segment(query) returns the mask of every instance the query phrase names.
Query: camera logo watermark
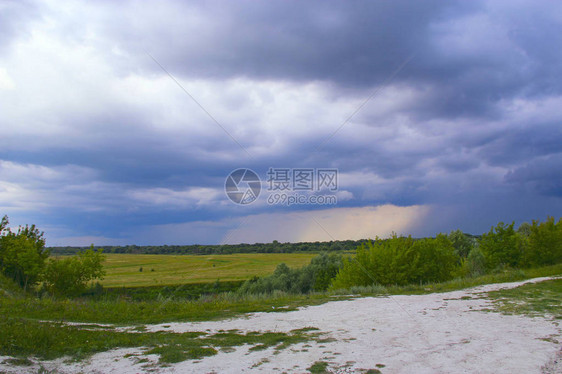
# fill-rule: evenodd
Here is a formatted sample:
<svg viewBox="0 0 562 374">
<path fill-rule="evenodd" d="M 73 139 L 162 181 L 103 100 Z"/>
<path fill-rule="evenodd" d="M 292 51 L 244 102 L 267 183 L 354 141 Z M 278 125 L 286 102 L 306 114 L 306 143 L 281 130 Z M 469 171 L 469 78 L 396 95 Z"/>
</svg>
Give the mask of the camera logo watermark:
<svg viewBox="0 0 562 374">
<path fill-rule="evenodd" d="M 225 182 L 225 191 L 229 199 L 236 204 L 245 205 L 252 203 L 259 197 L 261 190 L 261 181 L 258 175 L 253 170 L 242 168 L 233 171 L 230 173 Z"/>
<path fill-rule="evenodd" d="M 337 196 L 329 193 L 338 191 L 338 170 L 331 168 L 274 168 L 270 167 L 267 172 L 265 180 L 269 194 L 266 200 L 269 205 L 337 205 Z M 225 191 L 230 200 L 236 204 L 245 205 L 252 203 L 259 197 L 262 182 L 257 174 L 251 170 L 242 168 L 234 171 L 227 177 L 225 184 Z"/>
</svg>

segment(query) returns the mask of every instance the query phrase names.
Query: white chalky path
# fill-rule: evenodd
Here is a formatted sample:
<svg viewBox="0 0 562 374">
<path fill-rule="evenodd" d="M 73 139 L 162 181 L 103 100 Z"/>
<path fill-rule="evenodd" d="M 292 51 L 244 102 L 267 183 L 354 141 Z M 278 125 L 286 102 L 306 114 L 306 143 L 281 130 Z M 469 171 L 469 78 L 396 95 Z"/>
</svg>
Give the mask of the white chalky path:
<svg viewBox="0 0 562 374">
<path fill-rule="evenodd" d="M 382 373 L 537 373 L 546 372 L 542 367 L 551 360 L 550 373 L 557 372 L 561 366 L 552 363 L 561 348 L 560 343 L 562 330 L 555 321 L 539 317 L 511 316 L 477 310 L 490 307 L 489 300 L 478 298 L 482 292 L 515 287 L 528 282 L 536 282 L 551 278 L 539 278 L 527 281 L 487 285 L 460 291 L 422 295 L 360 298 L 346 301 L 337 301 L 283 313 L 255 313 L 244 317 L 220 321 L 189 323 L 172 323 L 146 326 L 148 331 L 203 331 L 214 332 L 224 330 L 288 332 L 296 328 L 315 327 L 334 340 L 321 343 L 313 341 L 294 345 L 277 353 L 272 349 L 250 352 L 248 346 L 239 347 L 233 352 L 220 352 L 216 355 L 199 360 L 183 362 L 166 367 L 137 362 L 147 357 L 155 363 L 158 356 L 145 356 L 140 349 L 121 349 L 95 355 L 86 362 L 69 364 L 59 360 L 42 363 L 45 368 L 65 373 L 89 372 L 94 373 L 139 373 L 146 372 L 173 373 L 270 373 L 275 372 L 302 373 L 316 361 L 328 362 L 330 372 L 352 373 L 379 367 Z M 11 371 L 15 368 L 0 364 L 0 370 Z M 128 353 L 139 354 L 128 358 L 122 357 Z"/>
</svg>

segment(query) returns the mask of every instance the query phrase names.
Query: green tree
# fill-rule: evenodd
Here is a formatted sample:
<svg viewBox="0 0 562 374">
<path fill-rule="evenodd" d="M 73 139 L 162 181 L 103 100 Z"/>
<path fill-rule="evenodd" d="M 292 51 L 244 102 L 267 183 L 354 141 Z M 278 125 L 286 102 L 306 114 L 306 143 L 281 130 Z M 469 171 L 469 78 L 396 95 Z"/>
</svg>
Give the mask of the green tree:
<svg viewBox="0 0 562 374">
<path fill-rule="evenodd" d="M 482 235 L 479 241 L 479 245 L 486 262 L 487 268 L 491 270 L 503 266 L 508 266 L 515 267 L 519 265 L 521 258 L 521 247 L 518 243 L 518 239 L 514 227 L 514 222 L 508 225 L 500 222 L 487 233 Z"/>
<path fill-rule="evenodd" d="M 466 235 L 460 230 L 453 230 L 448 236 L 448 238 L 451 242 L 457 254 L 462 258 L 466 258 L 474 245 L 473 239 Z"/>
<path fill-rule="evenodd" d="M 524 222 L 518 227 L 517 232 L 518 233 L 526 237 L 530 236 L 531 232 L 531 227 L 532 225 L 527 222 Z"/>
<path fill-rule="evenodd" d="M 45 267 L 45 262 L 49 255 L 49 251 L 45 249 L 45 243 L 44 234 L 37 229 L 35 225 L 19 227 L 17 232 L 13 232 L 6 226 L 9 224 L 8 217 L 4 216 L 0 222 L 0 271 L 13 280 L 25 289 L 34 285 L 38 282 Z"/>
<path fill-rule="evenodd" d="M 479 276 L 485 274 L 486 270 L 486 261 L 484 256 L 482 252 L 478 246 L 474 246 L 470 251 L 466 260 L 463 264 L 466 268 L 466 274 L 474 277 Z"/>
<path fill-rule="evenodd" d="M 338 254 L 332 254 L 322 253 L 312 259 L 310 264 L 298 269 L 292 269 L 283 263 L 278 265 L 273 273 L 269 276 L 259 278 L 255 277 L 247 281 L 240 287 L 239 292 L 252 294 L 269 293 L 276 291 L 280 291 L 294 293 L 308 293 L 312 291 L 322 291 L 327 290 L 341 265 L 342 256 Z"/>
<path fill-rule="evenodd" d="M 369 242 L 360 246 L 354 258 L 348 258 L 343 261 L 343 265 L 333 281 L 332 288 L 336 289 L 377 284 L 388 285 L 396 284 L 401 285 L 424 282 L 436 282 L 451 279 L 458 266 L 458 257 L 451 242 L 446 235 L 441 234 L 434 238 L 415 240 L 410 237 L 398 237 L 394 234 L 390 239 L 384 240 L 378 239 L 374 242 Z"/>
<path fill-rule="evenodd" d="M 527 266 L 539 266 L 550 265 L 562 262 L 562 218 L 556 224 L 554 217 L 548 217 L 546 221 L 541 223 L 534 220 L 529 230 L 528 241 L 524 254 L 524 264 Z"/>
<path fill-rule="evenodd" d="M 342 265 L 342 256 L 338 254 L 329 254 L 323 253 L 312 259 L 310 264 L 302 270 L 311 273 L 312 278 L 312 282 L 311 286 L 314 291 L 324 291 L 328 289 L 332 280 L 336 275 Z"/>
<path fill-rule="evenodd" d="M 440 234 L 435 238 L 428 238 L 415 241 L 410 250 L 411 253 L 407 261 L 409 268 L 407 272 L 407 283 L 432 282 L 438 282 L 451 279 L 458 262 L 459 258 L 451 241 L 448 239 L 447 235 Z"/>
<path fill-rule="evenodd" d="M 101 251 L 94 251 L 93 244 L 90 249 L 79 253 L 77 255 L 65 257 L 60 259 L 50 259 L 46 267 L 44 277 L 44 286 L 51 294 L 62 296 L 76 296 L 84 292 L 87 288 L 89 282 L 95 279 L 102 279 L 105 274 L 103 267 L 103 262 L 105 257 Z"/>
</svg>

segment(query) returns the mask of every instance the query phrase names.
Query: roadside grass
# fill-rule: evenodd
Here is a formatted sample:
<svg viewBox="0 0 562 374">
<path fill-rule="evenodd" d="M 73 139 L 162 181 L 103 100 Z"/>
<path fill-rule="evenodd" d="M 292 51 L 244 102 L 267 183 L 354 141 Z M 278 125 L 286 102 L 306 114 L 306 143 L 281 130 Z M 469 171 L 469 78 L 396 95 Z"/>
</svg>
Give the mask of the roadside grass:
<svg viewBox="0 0 562 374">
<path fill-rule="evenodd" d="M 278 351 L 295 344 L 316 339 L 322 334 L 308 329 L 295 330 L 288 333 L 270 332 L 255 332 L 241 333 L 237 331 L 220 332 L 213 334 L 201 332 L 172 333 L 168 332 L 141 332 L 85 329 L 80 326 L 70 326 L 62 323 L 34 321 L 21 318 L 8 318 L 0 321 L 0 354 L 14 357 L 10 363 L 17 365 L 30 365 L 28 357 L 32 356 L 42 360 L 50 360 L 63 357 L 81 360 L 99 352 L 103 352 L 116 348 L 129 348 L 134 347 L 143 348 L 143 354 L 159 354 L 159 363 L 172 363 L 214 355 L 222 348 L 232 348 L 250 344 L 250 350 L 259 350 L 273 347 Z"/>
<path fill-rule="evenodd" d="M 168 299 L 194 300 L 199 298 L 204 295 L 223 293 L 237 290 L 244 282 L 242 281 L 214 281 L 216 282 L 192 283 L 178 285 L 158 286 L 127 287 L 105 288 L 97 292 L 95 287 L 86 296 L 94 298 L 107 300 L 113 298 L 117 299 L 122 298 L 134 301 L 144 301 L 155 300 L 160 301 Z"/>
<path fill-rule="evenodd" d="M 397 287 L 388 287 L 387 290 L 390 294 L 423 294 L 441 292 L 447 292 L 474 287 L 486 284 L 512 282 L 539 277 L 544 277 L 562 275 L 562 263 L 554 265 L 537 268 L 521 269 L 514 269 L 504 270 L 499 272 L 476 277 L 457 278 L 446 282 L 421 285 L 412 285 Z"/>
<path fill-rule="evenodd" d="M 299 295 L 291 295 L 283 293 L 276 293 L 272 295 L 241 295 L 226 293 L 193 301 L 187 300 L 135 301 L 119 300 L 58 299 L 50 297 L 39 298 L 31 297 L 0 298 L 0 315 L 9 316 L 16 316 L 38 320 L 64 321 L 98 323 L 107 323 L 121 325 L 160 323 L 179 321 L 198 321 L 222 319 L 245 313 L 256 312 L 267 312 L 290 311 L 304 305 L 313 305 L 338 299 L 325 294 Z"/>
<path fill-rule="evenodd" d="M 562 279 L 557 279 L 536 283 L 523 285 L 517 288 L 488 292 L 487 297 L 493 300 L 495 310 L 505 314 L 521 314 L 533 317 L 538 316 L 557 319 L 562 319 Z"/>
<path fill-rule="evenodd" d="M 499 272 L 476 277 L 457 278 L 446 282 L 422 284 L 413 284 L 402 286 L 383 286 L 379 285 L 363 286 L 357 286 L 346 289 L 332 291 L 336 294 L 347 295 L 375 296 L 382 295 L 418 295 L 432 293 L 449 292 L 474 287 L 487 284 L 498 283 L 512 282 L 539 277 L 544 277 L 562 275 L 562 263 L 554 265 L 537 268 L 523 269 L 507 269 Z"/>
<path fill-rule="evenodd" d="M 243 295 L 232 292 L 211 295 L 195 300 L 180 300 L 169 298 L 159 300 L 137 301 L 111 298 L 103 299 L 58 299 L 50 297 L 40 298 L 18 294 L 7 296 L 0 293 L 0 315 L 8 317 L 18 317 L 46 321 L 65 321 L 127 325 L 171 322 L 212 320 L 228 318 L 241 314 L 253 312 L 279 312 L 295 310 L 299 307 L 319 304 L 340 299 L 347 299 L 358 296 L 380 296 L 394 294 L 422 294 L 452 291 L 485 284 L 515 281 L 544 276 L 562 275 L 562 264 L 539 268 L 520 270 L 510 270 L 474 278 L 457 279 L 447 282 L 434 284 L 384 287 L 380 286 L 357 287 L 347 290 L 339 290 L 325 293 L 293 294 L 278 292 L 271 294 Z"/>
<path fill-rule="evenodd" d="M 106 275 L 100 283 L 105 287 L 129 287 L 160 286 L 197 283 L 204 283 L 215 282 L 218 278 L 222 281 L 242 281 L 255 276 L 269 275 L 274 271 L 277 265 L 284 263 L 291 267 L 301 267 L 308 264 L 318 253 L 309 252 L 305 253 L 253 253 L 210 255 L 157 255 L 135 254 L 105 254 L 106 259 L 103 265 Z"/>
</svg>

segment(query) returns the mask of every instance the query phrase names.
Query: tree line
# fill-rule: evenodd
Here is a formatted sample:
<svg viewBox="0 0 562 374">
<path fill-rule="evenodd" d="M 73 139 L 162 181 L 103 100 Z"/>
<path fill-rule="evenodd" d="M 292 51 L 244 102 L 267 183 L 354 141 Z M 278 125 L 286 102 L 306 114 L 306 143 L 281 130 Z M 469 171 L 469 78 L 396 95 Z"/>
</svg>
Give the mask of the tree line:
<svg viewBox="0 0 562 374">
<path fill-rule="evenodd" d="M 95 250 L 101 250 L 105 253 L 144 254 L 166 254 L 179 255 L 183 254 L 204 255 L 230 254 L 241 253 L 282 253 L 315 252 L 352 250 L 368 240 L 348 240 L 324 242 L 281 243 L 275 240 L 271 243 L 237 244 L 211 245 L 171 245 L 149 246 L 130 245 L 124 246 L 96 246 Z M 87 249 L 87 247 L 78 247 L 67 246 L 63 247 L 48 247 L 51 253 L 56 254 L 71 255 Z"/>
</svg>

